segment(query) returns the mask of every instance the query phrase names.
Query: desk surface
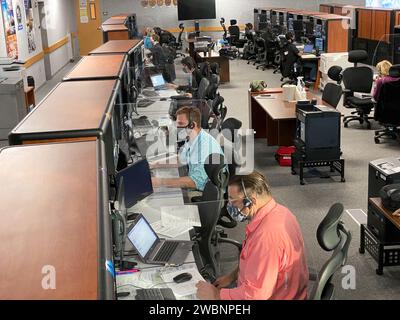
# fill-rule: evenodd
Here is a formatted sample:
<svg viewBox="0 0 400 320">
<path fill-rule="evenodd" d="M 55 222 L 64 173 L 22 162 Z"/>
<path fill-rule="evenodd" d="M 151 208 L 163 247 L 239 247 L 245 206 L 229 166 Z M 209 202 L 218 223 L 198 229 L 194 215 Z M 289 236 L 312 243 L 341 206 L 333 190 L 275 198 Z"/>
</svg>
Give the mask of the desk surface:
<svg viewBox="0 0 400 320">
<path fill-rule="evenodd" d="M 116 17 L 112 17 L 103 22 L 102 25 L 124 25 L 127 18 L 128 17 L 118 16 Z"/>
<path fill-rule="evenodd" d="M 143 40 L 139 39 L 134 39 L 130 40 L 112 40 L 105 43 L 100 46 L 94 50 L 89 53 L 91 54 L 108 54 L 121 53 L 126 54 L 128 53 L 138 45 Z"/>
<path fill-rule="evenodd" d="M 101 28 L 103 32 L 107 32 L 122 31 L 128 31 L 128 28 L 123 24 L 112 24 L 110 25 L 102 25 Z"/>
<path fill-rule="evenodd" d="M 390 220 L 399 230 L 400 228 L 400 217 L 397 217 L 392 215 L 392 211 L 389 210 L 384 207 L 380 198 L 370 198 L 369 200 L 378 210 L 384 214 L 386 218 Z"/>
<path fill-rule="evenodd" d="M 0 193 L 0 200 L 3 208 L 0 217 L 0 268 L 2 272 L 0 284 L 0 299 L 98 299 L 98 241 L 97 213 L 98 209 L 98 157 L 97 142 L 88 142 L 17 147 L 2 149 L 0 153 L 0 180 L 3 187 Z M 47 265 L 55 266 L 56 275 L 56 290 L 44 290 L 41 285 L 43 277 L 42 268 Z"/>
<path fill-rule="evenodd" d="M 255 99 L 260 106 L 264 109 L 273 120 L 283 120 L 296 119 L 296 102 L 289 102 L 283 101 L 283 94 L 282 92 L 271 93 L 272 99 L 266 98 L 255 98 L 258 96 L 252 96 L 252 99 Z M 317 103 L 320 105 L 330 106 L 329 105 L 309 92 L 307 92 L 307 99 L 317 99 Z M 273 92 L 275 89 L 269 89 Z M 280 89 L 276 89 L 277 91 Z"/>
<path fill-rule="evenodd" d="M 34 133 L 37 132 L 58 132 L 79 130 L 96 129 L 100 127 L 106 112 L 109 107 L 115 88 L 119 80 L 104 80 L 102 81 L 84 81 L 62 82 L 30 113 L 20 123 L 12 132 L 12 134 Z"/>
<path fill-rule="evenodd" d="M 120 77 L 125 65 L 126 60 L 126 56 L 122 54 L 116 55 L 102 55 L 84 56 L 68 75 L 63 79 L 64 81 L 73 80 L 98 79 L 116 79 Z"/>
</svg>

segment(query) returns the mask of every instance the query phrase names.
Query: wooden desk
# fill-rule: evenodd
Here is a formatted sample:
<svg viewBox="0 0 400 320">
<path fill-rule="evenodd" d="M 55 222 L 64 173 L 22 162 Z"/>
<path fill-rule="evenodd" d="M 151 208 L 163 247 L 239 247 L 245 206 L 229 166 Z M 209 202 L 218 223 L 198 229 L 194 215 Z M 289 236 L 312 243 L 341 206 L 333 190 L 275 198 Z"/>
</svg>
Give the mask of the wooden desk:
<svg viewBox="0 0 400 320">
<path fill-rule="evenodd" d="M 28 88 L 24 88 L 25 96 L 25 100 L 27 111 L 29 112 L 28 108 L 32 105 L 35 106 L 35 96 L 34 87 L 26 87 Z"/>
<path fill-rule="evenodd" d="M 110 115 L 113 115 L 114 104 L 119 86 L 119 80 L 106 80 L 102 81 L 85 81 L 63 82 L 56 86 L 45 99 L 12 130 L 9 137 L 10 145 L 23 144 L 31 144 L 66 141 L 70 141 L 95 140 L 105 132 L 110 120 Z"/>
<path fill-rule="evenodd" d="M 220 81 L 221 83 L 225 83 L 230 82 L 230 60 L 229 58 L 224 56 L 220 56 L 218 52 L 212 51 L 210 52 L 212 53 L 207 53 L 206 56 L 201 55 L 202 60 L 211 63 L 215 62 L 219 64 L 220 68 Z"/>
<path fill-rule="evenodd" d="M 105 43 L 99 47 L 89 53 L 89 55 L 100 54 L 129 54 L 140 45 L 143 41 L 144 40 L 138 39 L 132 39 L 130 40 L 117 40 L 109 41 Z"/>
<path fill-rule="evenodd" d="M 103 32 L 103 42 L 105 43 L 111 40 L 129 40 L 130 38 L 129 29 L 123 24 L 113 24 L 111 25 L 102 25 L 101 28 Z"/>
<path fill-rule="evenodd" d="M 79 62 L 66 77 L 64 77 L 63 81 L 92 80 L 103 80 L 118 79 L 122 80 L 123 74 L 126 69 L 127 56 L 123 54 L 118 54 L 114 55 L 98 55 L 86 56 L 82 58 Z"/>
<path fill-rule="evenodd" d="M 389 210 L 384 207 L 380 198 L 370 198 L 370 203 L 376 207 L 393 225 L 399 229 L 400 229 L 400 217 L 397 217 L 392 215 L 392 211 Z"/>
<path fill-rule="evenodd" d="M 289 146 L 293 145 L 293 140 L 295 135 L 296 123 L 296 102 L 287 102 L 283 101 L 283 90 L 280 88 L 272 88 L 260 93 L 254 93 L 249 90 L 248 92 L 249 100 L 249 112 L 250 128 L 255 129 L 255 138 L 266 138 L 268 146 Z M 318 104 L 328 106 L 329 105 L 316 97 L 311 93 L 307 91 L 307 99 L 317 99 Z M 261 94 L 270 94 L 275 97 L 272 99 L 256 99 L 256 97 Z"/>
<path fill-rule="evenodd" d="M 110 273 L 106 271 L 105 264 L 106 260 L 112 261 L 111 229 L 108 208 L 107 180 L 100 170 L 104 165 L 103 150 L 99 141 L 15 147 L 4 148 L 0 152 L 0 184 L 2 188 L 0 195 L 2 206 L 0 217 L 0 266 L 2 273 L 0 284 L 0 299 L 114 299 L 114 284 Z M 50 273 L 46 266 L 55 267 L 55 289 L 43 290 L 42 281 L 47 284 L 46 277 Z"/>
</svg>

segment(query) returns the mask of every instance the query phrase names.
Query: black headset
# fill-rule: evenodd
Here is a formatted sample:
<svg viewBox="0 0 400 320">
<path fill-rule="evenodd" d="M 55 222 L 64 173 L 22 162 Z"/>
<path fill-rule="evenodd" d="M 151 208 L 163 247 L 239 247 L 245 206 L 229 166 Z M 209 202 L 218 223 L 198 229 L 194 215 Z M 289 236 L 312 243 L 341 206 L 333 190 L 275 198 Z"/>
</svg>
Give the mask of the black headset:
<svg viewBox="0 0 400 320">
<path fill-rule="evenodd" d="M 243 198 L 243 203 L 244 207 L 250 208 L 253 204 L 252 200 L 249 198 L 246 192 L 246 190 L 243 179 L 241 179 L 241 183 L 243 192 L 245 196 L 244 200 Z M 263 179 L 262 180 L 265 185 L 268 191 L 268 186 L 267 182 Z"/>
<path fill-rule="evenodd" d="M 244 200 L 243 198 L 243 203 L 244 207 L 250 208 L 251 207 L 253 203 L 251 199 L 248 196 L 246 192 L 246 190 L 243 179 L 241 179 L 242 189 L 245 196 Z"/>
<path fill-rule="evenodd" d="M 192 112 L 193 109 L 191 108 L 189 108 L 188 120 L 189 120 L 188 128 L 190 129 L 194 129 L 195 126 L 193 121 L 192 114 L 193 110 Z"/>
</svg>

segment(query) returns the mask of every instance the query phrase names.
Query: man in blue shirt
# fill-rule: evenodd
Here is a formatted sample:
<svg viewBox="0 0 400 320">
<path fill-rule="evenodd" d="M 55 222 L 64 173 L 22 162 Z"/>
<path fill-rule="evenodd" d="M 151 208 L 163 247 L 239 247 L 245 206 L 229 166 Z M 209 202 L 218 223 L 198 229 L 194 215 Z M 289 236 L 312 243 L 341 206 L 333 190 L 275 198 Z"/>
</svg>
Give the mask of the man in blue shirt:
<svg viewBox="0 0 400 320">
<path fill-rule="evenodd" d="M 201 114 L 199 108 L 188 107 L 184 107 L 179 109 L 176 115 L 176 122 L 178 130 L 178 141 L 186 141 L 186 142 L 179 152 L 179 163 L 183 165 L 188 165 L 188 176 L 176 178 L 152 178 L 153 187 L 158 187 L 162 186 L 180 188 L 191 188 L 203 191 L 208 179 L 204 166 L 205 161 L 210 154 L 223 154 L 221 147 L 213 137 L 201 128 Z"/>
</svg>

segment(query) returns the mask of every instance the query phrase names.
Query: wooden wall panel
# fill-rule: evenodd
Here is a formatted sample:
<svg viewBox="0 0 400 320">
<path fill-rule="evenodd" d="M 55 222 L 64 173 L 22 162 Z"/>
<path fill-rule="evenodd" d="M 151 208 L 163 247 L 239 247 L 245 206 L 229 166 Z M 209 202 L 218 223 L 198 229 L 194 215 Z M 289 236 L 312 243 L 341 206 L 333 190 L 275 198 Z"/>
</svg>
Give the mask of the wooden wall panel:
<svg viewBox="0 0 400 320">
<path fill-rule="evenodd" d="M 119 31 L 115 32 L 108 32 L 108 40 L 129 40 L 129 36 L 128 31 Z"/>
<path fill-rule="evenodd" d="M 369 39 L 371 38 L 372 32 L 372 10 L 366 9 L 359 9 L 358 12 L 358 31 L 357 29 L 358 34 L 358 38 Z"/>
<path fill-rule="evenodd" d="M 388 37 L 387 36 L 390 32 L 390 11 L 388 11 L 374 10 L 373 14 L 372 15 L 372 26 L 371 39 L 374 40 L 379 41 L 381 40 L 388 41 Z"/>
<path fill-rule="evenodd" d="M 348 39 L 349 35 L 348 33 L 348 29 L 343 28 L 342 21 L 343 20 L 330 20 L 332 21 L 328 21 L 328 33 L 327 37 L 328 41 L 327 50 L 328 53 L 341 52 L 347 52 L 348 50 Z"/>
</svg>

